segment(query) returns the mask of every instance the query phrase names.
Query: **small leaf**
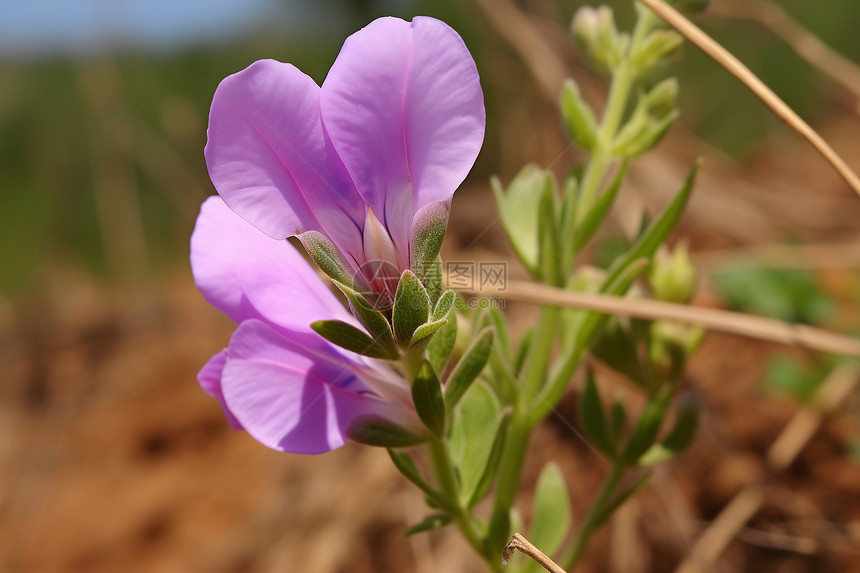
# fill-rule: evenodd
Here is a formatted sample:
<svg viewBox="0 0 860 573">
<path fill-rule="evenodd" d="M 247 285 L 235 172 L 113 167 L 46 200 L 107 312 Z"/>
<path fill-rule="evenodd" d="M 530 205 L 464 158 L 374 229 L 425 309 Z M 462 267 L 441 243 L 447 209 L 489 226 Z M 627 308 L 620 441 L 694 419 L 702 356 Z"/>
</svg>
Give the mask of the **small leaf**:
<svg viewBox="0 0 860 573">
<path fill-rule="evenodd" d="M 445 402 L 449 410 L 453 408 L 485 367 L 489 358 L 493 341 L 493 330 L 488 328 L 480 333 L 478 337 L 466 351 L 450 375 L 445 392 Z"/>
<path fill-rule="evenodd" d="M 665 387 L 648 402 L 642 412 L 639 419 L 631 432 L 627 445 L 622 455 L 622 459 L 628 464 L 633 464 L 652 446 L 656 438 L 665 415 L 667 405 L 671 395 L 671 388 Z"/>
<path fill-rule="evenodd" d="M 442 437 L 445 432 L 445 405 L 439 380 L 429 363 L 425 362 L 421 367 L 412 385 L 412 395 L 417 414 L 426 427 L 437 437 Z"/>
<path fill-rule="evenodd" d="M 330 342 L 338 346 L 361 355 L 373 358 L 394 360 L 398 355 L 383 347 L 363 331 L 350 324 L 337 320 L 321 320 L 311 323 L 311 328 L 321 336 Z"/>
<path fill-rule="evenodd" d="M 571 142 L 586 151 L 593 151 L 597 144 L 598 139 L 597 130 L 597 119 L 591 107 L 583 99 L 577 85 L 572 79 L 567 79 L 564 84 L 561 97 L 560 107 Z"/>
<path fill-rule="evenodd" d="M 612 438 L 611 429 L 608 427 L 602 404 L 592 371 L 589 369 L 586 375 L 586 381 L 580 404 L 580 415 L 583 425 L 586 434 L 596 447 L 610 456 L 615 457 L 615 444 Z"/>
<path fill-rule="evenodd" d="M 405 346 L 409 344 L 416 329 L 422 325 L 428 322 L 430 310 L 430 300 L 428 294 L 419 280 L 410 270 L 405 270 L 402 274 L 396 290 L 392 316 L 395 338 L 398 343 Z"/>
<path fill-rule="evenodd" d="M 512 407 L 507 407 L 501 411 L 495 437 L 481 477 L 475 487 L 471 497 L 466 504 L 468 508 L 474 507 L 488 492 L 497 473 L 503 452 L 507 434 L 507 429 L 512 411 Z"/>
<path fill-rule="evenodd" d="M 429 342 L 429 338 L 431 337 L 441 328 L 447 323 L 446 318 L 432 322 L 426 323 L 417 328 L 414 332 L 410 346 L 414 346 L 418 344 Z"/>
<path fill-rule="evenodd" d="M 663 446 L 668 450 L 676 453 L 681 451 L 687 447 L 695 434 L 698 425 L 699 405 L 692 394 L 688 394 L 681 399 L 674 428 L 663 442 Z"/>
<path fill-rule="evenodd" d="M 450 523 L 452 519 L 448 514 L 430 514 L 420 522 L 410 527 L 404 532 L 404 536 L 410 536 L 415 534 L 440 528 Z"/>
<path fill-rule="evenodd" d="M 652 475 L 651 471 L 646 471 L 630 486 L 625 490 L 619 494 L 599 513 L 595 517 L 595 526 L 600 526 L 625 502 L 637 492 L 643 488 L 649 482 Z"/>
<path fill-rule="evenodd" d="M 624 159 L 614 177 L 603 193 L 599 196 L 593 205 L 586 214 L 575 230 L 574 245 L 574 252 L 577 252 L 586 244 L 606 218 L 622 185 L 627 175 L 630 160 Z"/>
<path fill-rule="evenodd" d="M 427 346 L 427 353 L 429 361 L 435 372 L 443 373 L 449 357 L 454 348 L 458 331 L 457 320 L 457 313 L 452 311 L 448 313 L 447 323 L 440 328 L 434 335 Z"/>
<path fill-rule="evenodd" d="M 548 282 L 555 286 L 562 286 L 563 278 L 560 266 L 561 260 L 561 251 L 556 210 L 557 185 L 551 174 L 547 173 L 544 178 L 544 182 L 538 214 L 538 225 L 540 240 L 539 256 L 540 266 L 544 273 Z"/>
<path fill-rule="evenodd" d="M 388 452 L 393 463 L 402 474 L 425 493 L 428 505 L 433 508 L 442 509 L 450 513 L 457 513 L 458 507 L 444 497 L 441 493 L 434 489 L 424 480 L 410 455 L 404 451 L 400 451 L 389 448 Z"/>
<path fill-rule="evenodd" d="M 509 240 L 517 255 L 533 276 L 540 279 L 538 214 L 542 193 L 545 171 L 535 164 L 525 165 L 504 190 L 499 179 L 495 177 L 490 180 L 497 203 L 500 218 Z"/>
<path fill-rule="evenodd" d="M 620 276 L 629 265 L 638 260 L 651 257 L 659 246 L 674 228 L 679 220 L 692 191 L 700 164 L 698 161 L 694 166 L 678 193 L 656 220 L 652 223 L 631 248 L 610 267 L 605 284 L 610 285 Z"/>
<path fill-rule="evenodd" d="M 530 541 L 549 557 L 557 552 L 565 538 L 571 523 L 571 511 L 567 488 L 560 469 L 556 463 L 550 462 L 544 466 L 538 479 L 535 495 Z M 525 571 L 539 571 L 537 564 L 533 562 Z"/>
<path fill-rule="evenodd" d="M 507 326 L 507 322 L 503 313 L 497 307 L 491 307 L 490 312 L 495 333 L 496 346 L 502 358 L 509 362 L 510 359 L 510 340 Z"/>
<path fill-rule="evenodd" d="M 452 422 L 449 440 L 450 451 L 459 475 L 461 499 L 465 502 L 471 499 L 480 482 L 490 457 L 500 418 L 501 408 L 497 398 L 487 386 L 480 382 L 472 385 L 459 404 Z"/>
<path fill-rule="evenodd" d="M 427 436 L 416 434 L 405 429 L 387 419 L 375 416 L 364 416 L 354 420 L 347 429 L 346 434 L 351 441 L 367 445 L 390 448 L 406 447 L 416 445 L 427 440 Z"/>
</svg>

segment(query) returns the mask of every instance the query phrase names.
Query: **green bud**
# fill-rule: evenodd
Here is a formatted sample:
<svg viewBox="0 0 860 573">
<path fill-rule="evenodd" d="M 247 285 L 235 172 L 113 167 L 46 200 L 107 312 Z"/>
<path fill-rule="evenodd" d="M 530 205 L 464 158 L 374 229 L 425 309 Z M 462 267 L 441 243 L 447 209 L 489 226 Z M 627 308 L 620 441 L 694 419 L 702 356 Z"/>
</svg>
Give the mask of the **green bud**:
<svg viewBox="0 0 860 573">
<path fill-rule="evenodd" d="M 663 244 L 659 247 L 652 260 L 648 275 L 648 282 L 655 298 L 661 301 L 684 304 L 689 303 L 695 293 L 697 282 L 697 276 L 686 245 L 681 242 L 671 253 Z"/>
<path fill-rule="evenodd" d="M 705 331 L 700 326 L 693 326 L 671 321 L 656 321 L 651 324 L 648 353 L 658 379 L 668 382 L 673 383 L 679 379 L 687 360 L 700 345 Z"/>
<path fill-rule="evenodd" d="M 678 88 L 677 81 L 672 77 L 661 82 L 649 91 L 639 96 L 634 112 L 615 138 L 612 149 L 613 154 L 619 157 L 635 157 L 649 150 L 659 142 L 677 117 L 679 112 L 676 107 Z"/>
<path fill-rule="evenodd" d="M 642 103 L 647 110 L 648 114 L 655 118 L 661 119 L 671 114 L 676 110 L 679 91 L 679 85 L 676 78 L 673 77 L 662 80 L 642 97 Z"/>
<path fill-rule="evenodd" d="M 640 75 L 647 74 L 677 52 L 683 42 L 683 37 L 673 30 L 663 29 L 658 29 L 653 31 L 638 45 L 636 50 L 631 56 L 630 62 Z"/>
<path fill-rule="evenodd" d="M 579 9 L 574 16 L 571 27 L 573 37 L 583 54 L 595 64 L 598 68 L 609 71 L 615 69 L 620 63 L 629 42 L 629 37 L 625 34 L 620 34 L 616 28 L 613 11 L 606 5 L 596 8 L 585 6 Z"/>
</svg>

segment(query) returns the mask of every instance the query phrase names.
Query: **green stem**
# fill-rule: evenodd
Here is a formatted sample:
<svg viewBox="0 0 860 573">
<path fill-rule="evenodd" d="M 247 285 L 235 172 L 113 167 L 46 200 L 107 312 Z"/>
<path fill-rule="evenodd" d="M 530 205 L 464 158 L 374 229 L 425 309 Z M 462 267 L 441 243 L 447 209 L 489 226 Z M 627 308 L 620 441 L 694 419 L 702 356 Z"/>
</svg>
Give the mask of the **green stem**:
<svg viewBox="0 0 860 573">
<path fill-rule="evenodd" d="M 571 546 L 562 556 L 559 560 L 560 567 L 570 572 L 577 564 L 592 534 L 598 529 L 601 524 L 598 520 L 604 512 L 604 508 L 611 500 L 626 468 L 622 463 L 615 462 L 600 491 L 597 498 L 591 507 Z"/>
<path fill-rule="evenodd" d="M 457 512 L 453 516 L 458 527 L 473 548 L 480 554 L 486 556 L 482 539 L 474 524 L 469 513 L 463 508 L 454 468 L 448 449 L 444 441 L 439 439 L 432 439 L 428 444 L 432 463 L 441 493 L 457 508 Z"/>
</svg>

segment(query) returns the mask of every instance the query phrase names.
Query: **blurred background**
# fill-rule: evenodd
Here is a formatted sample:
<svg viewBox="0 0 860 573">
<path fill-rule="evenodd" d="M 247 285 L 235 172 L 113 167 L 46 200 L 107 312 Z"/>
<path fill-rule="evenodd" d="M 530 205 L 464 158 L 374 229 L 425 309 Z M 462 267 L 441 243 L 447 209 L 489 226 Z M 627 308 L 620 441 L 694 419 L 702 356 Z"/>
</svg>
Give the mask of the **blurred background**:
<svg viewBox="0 0 860 573">
<path fill-rule="evenodd" d="M 199 367 L 227 342 L 232 326 L 197 295 L 187 266 L 188 241 L 201 200 L 213 193 L 202 158 L 209 102 L 220 79 L 264 57 L 290 62 L 321 83 L 346 37 L 378 16 L 436 16 L 459 31 L 478 63 L 488 110 L 486 142 L 478 162 L 456 197 L 445 254 L 511 262 L 511 277 L 522 277 L 496 220 L 488 179 L 496 173 L 506 182 L 528 161 L 563 173 L 583 158 L 566 140 L 555 102 L 535 65 L 522 57 L 535 46 L 514 42 L 507 32 L 525 24 L 552 51 L 554 64 L 579 82 L 587 98 L 600 110 L 606 80 L 576 58 L 567 29 L 580 0 L 377 0 L 34 0 L 0 3 L 0 571 L 369 571 L 478 571 L 480 566 L 456 536 L 443 532 L 404 540 L 401 530 L 423 517 L 421 496 L 403 485 L 384 452 L 351 446 L 321 457 L 278 455 L 228 428 L 216 403 L 200 391 L 194 378 Z M 678 238 L 689 242 L 704 279 L 697 304 L 732 308 L 857 334 L 860 201 L 824 162 L 733 79 L 691 46 L 685 46 L 674 69 L 681 83 L 681 118 L 663 145 L 639 160 L 594 260 L 607 257 L 638 223 L 642 212 L 663 206 L 697 156 L 705 157 L 705 169 Z M 598 537 L 583 571 L 670 571 L 689 550 L 695 537 L 744 484 L 766 477 L 762 457 L 782 426 L 812 397 L 832 364 L 812 354 L 723 335 L 710 335 L 687 380 L 708 414 L 697 443 Z M 857 463 L 857 396 L 826 421 L 789 473 L 773 478 L 774 495 L 729 548 L 718 571 L 850 571 L 860 560 L 860 474 Z M 793 29 L 748 8 L 759 2 L 716 0 L 697 21 L 743 61 L 829 140 L 855 170 L 860 169 L 859 73 L 850 63 L 836 68 L 837 82 L 806 61 L 779 34 Z M 860 2 L 780 0 L 774 4 L 848 60 L 860 62 Z M 534 444 L 535 469 L 546 458 L 560 459 L 578 510 L 584 511 L 604 470 L 578 437 L 560 424 L 547 423 Z M 610 0 L 622 27 L 633 21 L 630 1 Z M 510 304 L 514 325 L 529 322 L 533 308 Z M 574 396 L 558 412 L 576 425 Z M 630 558 L 600 552 L 621 543 Z"/>
</svg>

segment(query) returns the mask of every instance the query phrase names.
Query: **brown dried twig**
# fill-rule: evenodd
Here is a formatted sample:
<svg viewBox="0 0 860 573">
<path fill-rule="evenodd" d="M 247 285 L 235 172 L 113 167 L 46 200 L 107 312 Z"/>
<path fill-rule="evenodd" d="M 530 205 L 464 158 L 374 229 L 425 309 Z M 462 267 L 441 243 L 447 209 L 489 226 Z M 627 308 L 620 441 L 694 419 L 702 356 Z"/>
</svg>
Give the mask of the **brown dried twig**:
<svg viewBox="0 0 860 573">
<path fill-rule="evenodd" d="M 502 556 L 502 565 L 506 567 L 513 555 L 514 550 L 517 550 L 528 556 L 538 563 L 547 571 L 551 573 L 566 573 L 563 569 L 533 545 L 524 537 L 518 533 L 514 533 L 511 539 L 504 549 Z"/>
<path fill-rule="evenodd" d="M 860 340 L 817 328 L 729 311 L 648 300 L 570 291 L 525 281 L 509 281 L 505 292 L 499 293 L 508 299 L 547 305 L 585 309 L 610 314 L 647 319 L 662 319 L 700 325 L 704 328 L 791 345 L 796 345 L 819 351 L 855 357 L 860 357 Z"/>
<path fill-rule="evenodd" d="M 860 194 L 860 178 L 814 129 L 803 120 L 751 71 L 734 56 L 670 5 L 662 0 L 640 0 L 655 12 L 669 24 L 739 80 L 781 120 L 803 137 L 827 160 L 856 193 Z"/>
</svg>

